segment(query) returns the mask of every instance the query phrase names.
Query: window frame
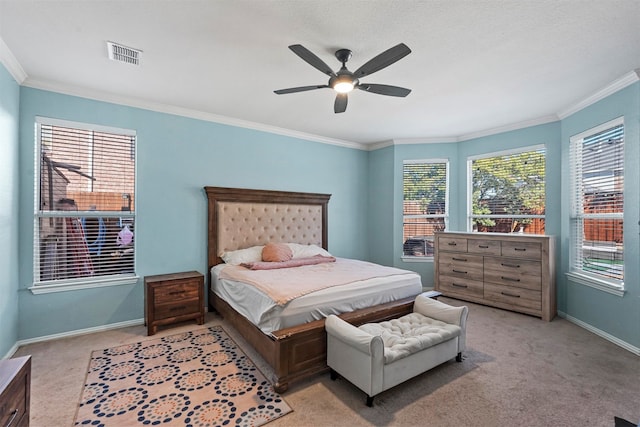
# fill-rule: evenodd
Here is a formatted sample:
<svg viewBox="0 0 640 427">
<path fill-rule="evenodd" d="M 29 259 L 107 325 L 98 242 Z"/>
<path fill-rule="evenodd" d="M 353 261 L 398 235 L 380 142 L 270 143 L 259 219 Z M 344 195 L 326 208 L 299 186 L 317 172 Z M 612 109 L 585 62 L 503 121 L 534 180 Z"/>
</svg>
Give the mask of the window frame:
<svg viewBox="0 0 640 427">
<path fill-rule="evenodd" d="M 569 267 L 566 276 L 576 283 L 587 286 L 619 296 L 623 296 L 625 292 L 624 280 L 626 267 L 626 263 L 623 263 L 623 280 L 618 280 L 587 272 L 582 269 L 576 268 L 576 261 L 578 254 L 574 241 L 576 239 L 574 222 L 581 216 L 584 222 L 585 217 L 603 219 L 618 219 L 623 221 L 623 235 L 624 237 L 624 208 L 622 213 L 602 214 L 585 214 L 579 215 L 576 211 L 580 208 L 576 203 L 578 199 L 577 193 L 580 189 L 582 180 L 578 181 L 575 162 L 579 143 L 581 149 L 583 140 L 618 126 L 622 126 L 624 136 L 625 130 L 624 116 L 622 116 L 601 124 L 570 137 L 569 157 L 571 165 L 569 180 L 571 199 L 571 204 L 569 216 Z M 626 149 L 623 153 L 623 173 L 626 168 Z M 623 204 L 625 190 L 623 180 Z M 627 240 L 623 238 L 623 249 Z M 584 240 L 583 236 L 580 241 Z"/>
<path fill-rule="evenodd" d="M 545 144 L 538 144 L 512 149 L 480 154 L 467 157 L 467 212 L 466 214 L 467 232 L 478 232 L 473 230 L 474 218 L 496 218 L 494 219 L 504 218 L 535 219 L 537 218 L 545 220 L 545 230 L 546 228 L 546 154 L 546 148 Z M 544 149 L 545 163 L 545 214 L 539 215 L 473 215 L 473 162 L 476 160 L 519 154 L 529 152 L 538 151 Z"/>
<path fill-rule="evenodd" d="M 34 127 L 34 187 L 33 242 L 33 272 L 32 285 L 28 288 L 34 295 L 111 286 L 138 284 L 139 278 L 137 271 L 137 242 L 134 247 L 133 260 L 134 273 L 125 273 L 97 276 L 49 280 L 39 280 L 40 262 L 40 249 L 39 222 L 41 218 L 72 217 L 108 217 L 131 218 L 137 226 L 137 196 L 133 201 L 134 205 L 131 211 L 99 211 L 73 211 L 73 215 L 68 211 L 43 211 L 40 207 L 42 148 L 42 126 L 57 126 L 75 129 L 132 136 L 135 142 L 131 153 L 134 157 L 134 194 L 137 194 L 137 134 L 135 130 L 112 127 L 58 119 L 46 117 L 36 116 Z"/>
<path fill-rule="evenodd" d="M 433 262 L 434 258 L 434 255 L 427 256 L 409 255 L 404 255 L 404 232 L 405 220 L 408 218 L 444 218 L 445 230 L 449 230 L 450 185 L 450 162 L 448 158 L 434 158 L 432 159 L 419 159 L 403 160 L 402 167 L 402 172 L 403 176 L 402 181 L 402 203 L 401 207 L 402 215 L 402 246 L 401 259 L 406 262 Z M 404 215 L 404 175 L 405 165 L 410 164 L 445 164 L 445 214 L 431 214 L 409 215 Z"/>
</svg>

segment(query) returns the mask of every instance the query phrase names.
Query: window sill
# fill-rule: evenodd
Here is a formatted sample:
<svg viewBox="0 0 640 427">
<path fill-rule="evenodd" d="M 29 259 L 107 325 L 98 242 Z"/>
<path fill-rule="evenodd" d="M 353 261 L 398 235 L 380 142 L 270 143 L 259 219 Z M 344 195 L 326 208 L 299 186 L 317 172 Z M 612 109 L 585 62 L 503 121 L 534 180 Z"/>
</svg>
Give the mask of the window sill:
<svg viewBox="0 0 640 427">
<path fill-rule="evenodd" d="M 589 276 L 574 272 L 570 272 L 565 275 L 571 280 L 576 283 L 594 288 L 620 297 L 624 297 L 625 291 L 623 285 L 617 285 L 607 281 L 595 278 Z"/>
<path fill-rule="evenodd" d="M 409 262 L 407 263 L 416 262 L 433 262 L 435 257 L 431 256 L 401 256 L 401 260 L 404 262 Z"/>
<path fill-rule="evenodd" d="M 62 292 L 113 286 L 138 284 L 139 276 L 135 275 L 123 275 L 121 276 L 113 276 L 106 278 L 85 278 L 72 280 L 58 281 L 54 283 L 48 282 L 37 282 L 28 288 L 34 295 Z"/>
</svg>

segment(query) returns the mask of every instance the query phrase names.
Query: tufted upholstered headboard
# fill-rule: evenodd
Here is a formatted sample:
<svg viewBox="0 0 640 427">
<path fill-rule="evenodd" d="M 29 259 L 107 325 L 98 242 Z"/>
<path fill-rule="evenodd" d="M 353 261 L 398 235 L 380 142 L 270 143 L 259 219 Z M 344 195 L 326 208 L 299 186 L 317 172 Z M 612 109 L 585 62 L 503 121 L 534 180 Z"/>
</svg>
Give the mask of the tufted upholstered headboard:
<svg viewBox="0 0 640 427">
<path fill-rule="evenodd" d="M 327 231 L 327 207 L 330 195 L 324 194 L 212 187 L 205 187 L 208 200 L 208 272 L 213 266 L 222 262 L 220 255 L 226 251 L 246 248 L 271 242 L 289 242 L 305 244 L 316 244 L 328 250 Z"/>
</svg>

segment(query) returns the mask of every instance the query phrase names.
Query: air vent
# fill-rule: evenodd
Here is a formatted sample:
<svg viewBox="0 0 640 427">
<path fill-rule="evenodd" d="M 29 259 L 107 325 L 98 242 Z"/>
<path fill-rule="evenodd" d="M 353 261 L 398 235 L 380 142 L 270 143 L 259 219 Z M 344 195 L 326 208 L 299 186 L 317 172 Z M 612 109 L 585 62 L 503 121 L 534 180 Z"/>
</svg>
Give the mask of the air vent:
<svg viewBox="0 0 640 427">
<path fill-rule="evenodd" d="M 140 61 L 141 50 L 136 49 L 125 46 L 112 42 L 107 41 L 109 59 L 134 65 L 139 65 Z"/>
</svg>

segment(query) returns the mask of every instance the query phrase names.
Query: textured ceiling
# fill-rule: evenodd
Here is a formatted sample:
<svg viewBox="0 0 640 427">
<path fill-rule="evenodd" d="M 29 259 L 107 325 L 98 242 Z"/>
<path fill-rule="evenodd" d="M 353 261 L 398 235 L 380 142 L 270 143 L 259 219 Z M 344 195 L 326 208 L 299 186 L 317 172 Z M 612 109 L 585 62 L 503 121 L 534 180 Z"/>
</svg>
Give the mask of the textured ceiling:
<svg viewBox="0 0 640 427">
<path fill-rule="evenodd" d="M 547 121 L 640 66 L 640 0 L 422 1 L 346 1 L 212 0 L 204 1 L 0 0 L 0 37 L 26 75 L 23 85 L 193 115 L 253 127 L 311 135 L 338 142 L 369 144 L 395 139 L 457 138 L 523 122 Z M 340 65 L 333 55 L 338 47 L 354 51 L 348 66 L 352 71 L 376 55 L 403 41 L 413 52 L 391 66 L 363 79 L 367 82 L 402 86 L 413 90 L 407 98 L 395 98 L 356 91 L 350 94 L 346 113 L 333 113 L 334 91 L 325 89 L 285 95 L 273 94 L 274 89 L 327 83 L 328 78 L 287 49 L 287 45 L 302 44 L 336 70 Z M 143 50 L 140 67 L 109 61 L 105 43 L 109 40 Z"/>
</svg>

